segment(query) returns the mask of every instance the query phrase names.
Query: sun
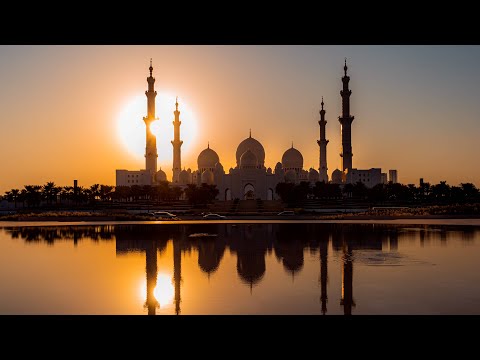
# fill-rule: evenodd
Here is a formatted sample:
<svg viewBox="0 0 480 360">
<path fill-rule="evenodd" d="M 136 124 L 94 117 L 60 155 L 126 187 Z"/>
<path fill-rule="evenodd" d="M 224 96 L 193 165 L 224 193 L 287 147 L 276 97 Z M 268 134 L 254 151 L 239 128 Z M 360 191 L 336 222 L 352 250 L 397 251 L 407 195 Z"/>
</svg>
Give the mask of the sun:
<svg viewBox="0 0 480 360">
<path fill-rule="evenodd" d="M 171 277 L 163 273 L 159 273 L 157 277 L 157 285 L 154 290 L 155 297 L 159 303 L 161 309 L 172 305 L 174 297 L 174 288 Z"/>
<path fill-rule="evenodd" d="M 147 113 L 147 100 L 145 95 L 135 95 L 128 101 L 119 113 L 117 121 L 117 131 L 119 139 L 121 143 L 129 154 L 136 159 L 144 161 L 146 134 L 145 124 L 143 118 Z M 158 166 L 163 168 L 167 171 L 172 168 L 173 151 L 171 140 L 173 140 L 173 125 L 176 97 L 170 93 L 158 92 L 156 98 L 156 117 L 160 119 L 151 124 L 151 129 L 153 133 L 157 138 Z M 188 155 L 198 137 L 197 122 L 195 114 L 188 104 L 179 96 L 178 99 L 181 125 L 180 128 L 180 138 L 183 142 L 182 149 L 182 157 Z"/>
<path fill-rule="evenodd" d="M 169 307 L 173 304 L 175 290 L 173 285 L 171 276 L 165 273 L 158 273 L 156 286 L 153 291 L 153 294 L 158 303 L 158 304 L 161 309 Z M 147 285 L 144 278 L 139 289 L 139 294 L 140 298 L 145 300 Z"/>
</svg>

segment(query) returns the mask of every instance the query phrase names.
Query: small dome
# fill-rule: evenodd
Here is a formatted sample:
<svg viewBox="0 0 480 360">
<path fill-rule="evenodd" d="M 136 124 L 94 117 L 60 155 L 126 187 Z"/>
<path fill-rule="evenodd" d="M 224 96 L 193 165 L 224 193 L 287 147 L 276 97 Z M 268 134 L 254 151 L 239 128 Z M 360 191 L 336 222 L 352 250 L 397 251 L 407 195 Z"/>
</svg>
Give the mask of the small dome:
<svg viewBox="0 0 480 360">
<path fill-rule="evenodd" d="M 272 169 L 269 167 L 267 170 L 267 174 L 272 174 Z"/>
<path fill-rule="evenodd" d="M 261 143 L 255 139 L 251 137 L 247 138 L 240 143 L 237 148 L 236 155 L 237 166 L 240 166 L 240 158 L 247 150 L 251 150 L 255 155 L 257 160 L 257 164 L 263 167 L 265 158 L 265 151 Z"/>
<path fill-rule="evenodd" d="M 278 161 L 275 167 L 275 171 L 276 170 L 282 169 L 282 164 L 279 162 Z"/>
<path fill-rule="evenodd" d="M 296 172 L 292 169 L 290 170 L 288 170 L 285 174 L 285 181 L 291 183 L 295 183 L 296 179 Z"/>
<path fill-rule="evenodd" d="M 224 171 L 223 165 L 219 162 L 215 164 L 215 171 L 223 173 Z"/>
<path fill-rule="evenodd" d="M 332 172 L 332 182 L 337 184 L 342 183 L 342 180 L 343 174 L 341 170 L 337 169 Z"/>
<path fill-rule="evenodd" d="M 240 158 L 240 167 L 245 168 L 253 168 L 257 167 L 258 163 L 258 161 L 256 155 L 249 149 L 243 153 Z"/>
<path fill-rule="evenodd" d="M 214 176 L 213 172 L 207 169 L 207 170 L 204 171 L 201 176 L 201 183 L 205 183 L 209 185 L 213 185 L 214 183 Z"/>
<path fill-rule="evenodd" d="M 203 150 L 199 155 L 197 160 L 197 164 L 199 169 L 211 168 L 215 168 L 215 164 L 219 162 L 219 158 L 216 152 L 210 148 L 208 147 L 208 148 Z"/>
<path fill-rule="evenodd" d="M 161 169 L 156 172 L 155 177 L 156 182 L 167 181 L 167 177 L 165 172 Z"/>
<path fill-rule="evenodd" d="M 179 177 L 179 181 L 181 184 L 185 184 L 189 183 L 189 174 L 186 170 L 182 170 L 180 173 Z"/>
<path fill-rule="evenodd" d="M 319 180 L 319 173 L 315 169 L 311 168 L 308 175 L 308 180 L 311 182 L 315 182 Z"/>
<path fill-rule="evenodd" d="M 286 151 L 285 152 L 282 157 L 282 162 L 283 168 L 287 169 L 291 169 L 293 168 L 297 169 L 302 169 L 303 167 L 303 157 L 301 153 L 296 149 L 292 147 Z"/>
</svg>

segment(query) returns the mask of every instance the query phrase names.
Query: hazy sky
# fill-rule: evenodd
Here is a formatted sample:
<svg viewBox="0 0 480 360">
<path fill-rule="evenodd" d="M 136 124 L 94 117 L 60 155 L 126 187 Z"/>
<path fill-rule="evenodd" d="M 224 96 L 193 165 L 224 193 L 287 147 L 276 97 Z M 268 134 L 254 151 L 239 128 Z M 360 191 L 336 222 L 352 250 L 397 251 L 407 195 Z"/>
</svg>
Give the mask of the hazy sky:
<svg viewBox="0 0 480 360">
<path fill-rule="evenodd" d="M 226 171 L 235 165 L 235 150 L 252 127 L 252 135 L 262 143 L 266 152 L 265 166 L 273 168 L 292 141 L 304 156 L 304 168 L 319 167 L 318 125 L 321 96 L 325 96 L 328 173 L 340 167 L 341 146 L 339 117 L 341 110 L 340 88 L 344 57 L 348 58 L 351 95 L 351 111 L 355 118 L 352 127 L 353 167 L 358 168 L 382 167 L 383 172 L 397 168 L 400 183 L 418 183 L 420 176 L 432 184 L 444 180 L 453 185 L 470 181 L 480 186 L 480 168 L 478 164 L 480 125 L 479 91 L 480 75 L 480 46 L 0 46 L 0 194 L 9 189 L 53 181 L 58 185 L 72 185 L 75 178 L 82 187 L 97 183 L 115 185 L 115 169 L 137 170 L 145 167 L 142 151 L 145 145 L 142 116 L 146 114 L 146 96 L 149 59 L 153 57 L 155 87 L 160 96 L 179 97 L 181 115 L 194 114 L 182 124 L 181 137 L 184 141 L 181 166 L 195 170 L 198 153 L 208 145 L 217 152 Z M 171 180 L 173 125 L 173 102 L 170 109 L 157 109 L 157 115 L 167 131 L 165 138 L 158 138 L 159 164 Z M 129 119 L 142 136 L 133 133 L 129 141 L 139 143 L 140 153 L 135 154 L 119 136 L 126 107 L 141 96 L 140 117 Z"/>
</svg>

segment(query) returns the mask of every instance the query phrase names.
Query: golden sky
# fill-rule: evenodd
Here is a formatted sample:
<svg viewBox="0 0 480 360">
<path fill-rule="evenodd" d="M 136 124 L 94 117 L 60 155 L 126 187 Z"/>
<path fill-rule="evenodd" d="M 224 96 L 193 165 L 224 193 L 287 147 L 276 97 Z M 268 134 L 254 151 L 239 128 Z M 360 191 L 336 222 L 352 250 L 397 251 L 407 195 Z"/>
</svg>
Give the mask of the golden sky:
<svg viewBox="0 0 480 360">
<path fill-rule="evenodd" d="M 384 172 L 397 168 L 400 183 L 418 183 L 420 177 L 434 184 L 444 179 L 453 186 L 465 181 L 480 184 L 480 170 L 477 164 L 477 138 L 480 133 L 477 87 L 479 79 L 480 48 L 476 46 L 4 46 L 0 47 L 0 135 L 0 194 L 9 189 L 53 181 L 58 185 L 72 185 L 75 178 L 83 187 L 96 183 L 115 185 L 115 169 L 137 170 L 145 167 L 143 153 L 134 153 L 121 137 L 122 115 L 135 98 L 143 97 L 143 114 L 129 120 L 144 132 L 142 116 L 146 115 L 146 96 L 149 59 L 153 58 L 155 88 L 158 92 L 157 103 L 179 96 L 182 125 L 182 166 L 195 170 L 198 153 L 208 145 L 217 152 L 226 171 L 235 165 L 235 149 L 252 128 L 252 136 L 263 144 L 266 152 L 265 166 L 273 168 L 292 143 L 304 156 L 304 168 L 318 167 L 319 110 L 322 95 L 326 102 L 328 174 L 340 166 L 340 125 L 337 120 L 341 110 L 340 88 L 344 57 L 348 58 L 351 95 L 353 163 L 354 168 L 381 167 Z M 173 125 L 174 102 L 169 109 L 156 109 L 166 135 L 158 138 L 159 165 L 171 180 Z M 141 149 L 145 146 L 143 134 L 138 141 L 133 133 L 131 139 Z"/>
</svg>

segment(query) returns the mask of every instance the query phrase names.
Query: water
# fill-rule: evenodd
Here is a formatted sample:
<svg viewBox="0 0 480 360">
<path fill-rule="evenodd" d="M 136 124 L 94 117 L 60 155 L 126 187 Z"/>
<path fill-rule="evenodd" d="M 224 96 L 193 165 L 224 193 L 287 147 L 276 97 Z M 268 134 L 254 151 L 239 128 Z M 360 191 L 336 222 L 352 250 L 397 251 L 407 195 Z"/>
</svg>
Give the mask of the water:
<svg viewBox="0 0 480 360">
<path fill-rule="evenodd" d="M 251 223 L 157 224 L 134 224 L 11 226 L 7 224 L 0 228 L 0 314 L 328 314 L 480 314 L 480 226 L 455 225 L 314 223 Z"/>
</svg>

